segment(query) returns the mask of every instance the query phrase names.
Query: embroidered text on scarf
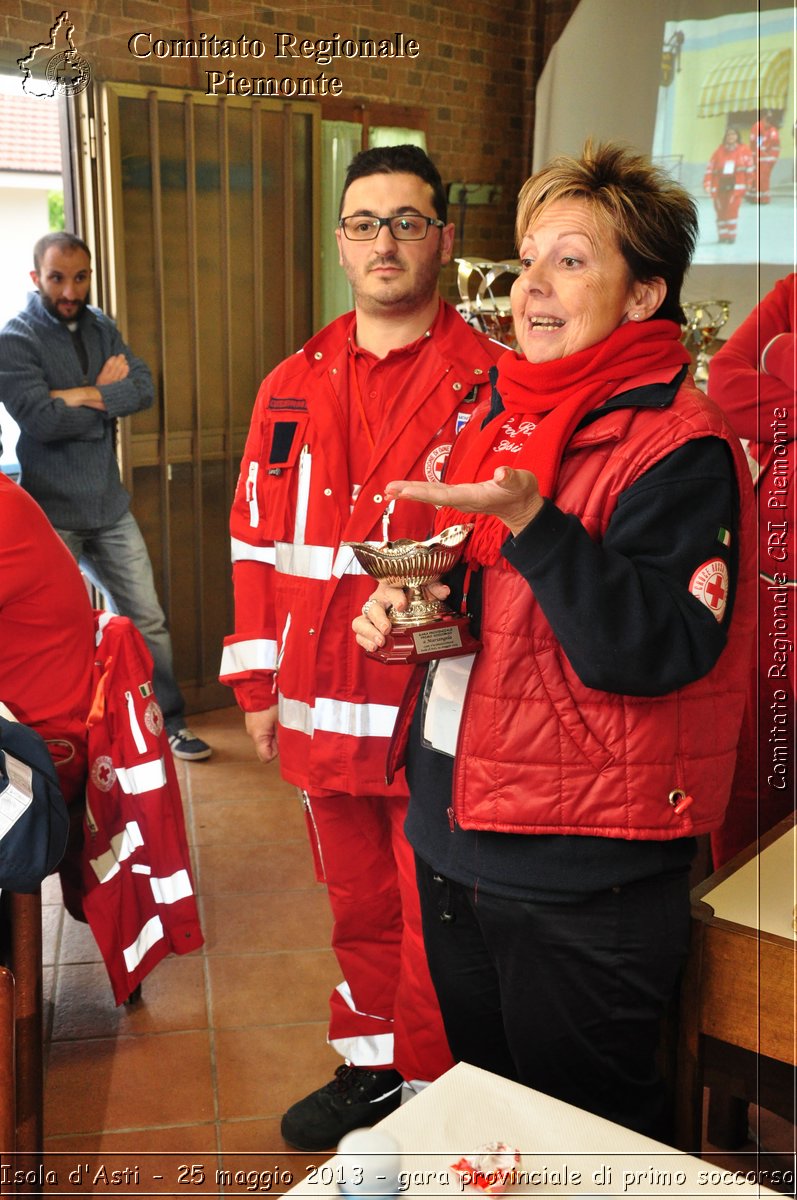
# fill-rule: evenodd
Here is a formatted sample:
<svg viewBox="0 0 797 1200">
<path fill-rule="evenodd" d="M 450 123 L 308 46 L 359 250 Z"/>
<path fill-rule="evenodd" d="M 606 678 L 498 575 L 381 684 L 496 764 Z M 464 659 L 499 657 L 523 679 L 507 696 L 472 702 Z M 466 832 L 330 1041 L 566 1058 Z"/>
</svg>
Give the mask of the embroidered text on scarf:
<svg viewBox="0 0 797 1200">
<path fill-rule="evenodd" d="M 581 419 L 639 376 L 671 366 L 674 374 L 690 357 L 680 342 L 680 326 L 669 320 L 651 320 L 639 325 L 629 322 L 618 327 L 606 339 L 586 349 L 548 363 L 534 364 L 510 350 L 498 360 L 498 387 L 505 409 L 479 430 L 472 421 L 463 432 L 450 459 L 446 484 L 491 480 L 497 467 L 503 465 L 534 472 L 542 496 L 552 497 L 564 449 Z M 498 517 L 486 514 L 464 514 L 446 505 L 437 512 L 436 531 L 461 522 L 474 522 L 474 529 L 463 556 L 473 565 L 493 565 L 499 561 L 500 549 L 510 531 Z"/>
</svg>

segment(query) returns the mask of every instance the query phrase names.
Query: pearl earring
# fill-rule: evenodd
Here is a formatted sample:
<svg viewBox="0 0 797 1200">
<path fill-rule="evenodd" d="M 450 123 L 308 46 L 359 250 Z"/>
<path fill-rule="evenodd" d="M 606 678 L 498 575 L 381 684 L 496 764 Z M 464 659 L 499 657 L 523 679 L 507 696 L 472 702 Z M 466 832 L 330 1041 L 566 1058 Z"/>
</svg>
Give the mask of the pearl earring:
<svg viewBox="0 0 797 1200">
<path fill-rule="evenodd" d="M 632 315 L 632 319 L 637 321 L 640 320 L 640 314 L 638 313 L 633 313 Z"/>
</svg>

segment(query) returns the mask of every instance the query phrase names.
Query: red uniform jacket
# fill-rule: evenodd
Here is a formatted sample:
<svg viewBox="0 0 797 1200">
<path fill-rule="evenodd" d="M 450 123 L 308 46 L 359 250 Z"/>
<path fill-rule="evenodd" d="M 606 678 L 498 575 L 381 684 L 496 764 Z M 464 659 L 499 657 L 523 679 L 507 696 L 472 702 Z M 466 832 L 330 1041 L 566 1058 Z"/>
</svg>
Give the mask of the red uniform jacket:
<svg viewBox="0 0 797 1200">
<path fill-rule="evenodd" d="M 362 653 L 354 642 L 350 624 L 376 585 L 341 542 L 429 536 L 429 506 L 403 501 L 389 507 L 383 491 L 390 479 L 439 477 L 452 445 L 487 386 L 489 368 L 505 349 L 469 327 L 450 306 L 443 304 L 428 345 L 422 345 L 385 418 L 368 473 L 352 507 L 348 461 L 347 337 L 352 314 L 334 321 L 264 380 L 256 402 L 231 515 L 237 633 L 226 639 L 220 678 L 232 686 L 244 711 L 259 711 L 279 702 L 279 744 L 282 775 L 309 792 L 321 790 L 360 795 L 406 792 L 403 775 L 389 787 L 384 780 L 386 751 L 410 668 L 397 665 L 387 668 Z"/>
<path fill-rule="evenodd" d="M 750 149 L 759 161 L 774 163 L 780 155 L 780 139 L 777 127 L 759 121 L 752 126 L 750 134 Z"/>
<path fill-rule="evenodd" d="M 128 619 L 98 612 L 94 699 L 89 719 L 89 762 L 83 856 L 84 910 L 108 970 L 117 1004 L 124 1002 L 140 981 L 171 951 L 182 954 L 198 948 L 203 942 L 195 899 L 179 788 L 161 714 L 152 689 L 152 660 L 140 634 Z"/>
<path fill-rule="evenodd" d="M 704 178 L 704 189 L 713 196 L 722 191 L 736 191 L 743 195 L 752 177 L 753 161 L 750 151 L 745 145 L 738 144 L 729 150 L 722 143 L 712 155 L 708 163 Z"/>
<path fill-rule="evenodd" d="M 775 285 L 711 360 L 708 386 L 711 397 L 724 410 L 746 447 L 755 484 L 758 510 L 759 624 L 757 661 L 751 674 L 750 695 L 731 802 L 725 824 L 711 842 L 717 868 L 785 816 L 794 807 L 794 699 L 797 683 L 793 635 L 797 622 L 797 556 L 795 549 L 797 490 L 795 486 L 795 416 L 797 408 L 797 274 L 789 274 Z"/>
<path fill-rule="evenodd" d="M 795 500 L 795 406 L 797 323 L 797 274 L 790 274 L 776 284 L 711 360 L 708 389 L 710 395 L 727 416 L 746 447 L 758 496 L 760 545 L 759 562 L 762 577 L 794 587 L 797 577 L 793 524 Z"/>
</svg>

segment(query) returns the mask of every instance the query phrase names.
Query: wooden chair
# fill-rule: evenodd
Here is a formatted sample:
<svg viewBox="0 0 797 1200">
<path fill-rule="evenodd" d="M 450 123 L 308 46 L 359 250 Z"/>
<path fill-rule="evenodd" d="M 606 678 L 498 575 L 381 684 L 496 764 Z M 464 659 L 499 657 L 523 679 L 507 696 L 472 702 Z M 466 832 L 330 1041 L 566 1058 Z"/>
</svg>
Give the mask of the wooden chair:
<svg viewBox="0 0 797 1200">
<path fill-rule="evenodd" d="M 14 1165 L 30 1170 L 41 1163 L 43 1143 L 43 1008 L 41 894 L 37 891 L 30 894 L 3 892 L 0 896 L 0 1052 L 0 1134 L 4 1156 L 15 1153 Z"/>
</svg>

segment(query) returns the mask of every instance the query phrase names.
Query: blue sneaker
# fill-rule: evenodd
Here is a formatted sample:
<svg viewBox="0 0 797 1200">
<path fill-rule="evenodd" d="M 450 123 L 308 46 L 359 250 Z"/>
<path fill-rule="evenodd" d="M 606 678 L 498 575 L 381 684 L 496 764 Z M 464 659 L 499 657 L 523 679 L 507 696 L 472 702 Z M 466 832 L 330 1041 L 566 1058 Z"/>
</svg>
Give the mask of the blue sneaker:
<svg viewBox="0 0 797 1200">
<path fill-rule="evenodd" d="M 168 740 L 174 756 L 179 759 L 190 761 L 199 761 L 209 758 L 212 753 L 211 747 L 188 728 L 184 727 L 168 735 Z"/>
</svg>

